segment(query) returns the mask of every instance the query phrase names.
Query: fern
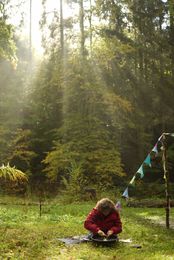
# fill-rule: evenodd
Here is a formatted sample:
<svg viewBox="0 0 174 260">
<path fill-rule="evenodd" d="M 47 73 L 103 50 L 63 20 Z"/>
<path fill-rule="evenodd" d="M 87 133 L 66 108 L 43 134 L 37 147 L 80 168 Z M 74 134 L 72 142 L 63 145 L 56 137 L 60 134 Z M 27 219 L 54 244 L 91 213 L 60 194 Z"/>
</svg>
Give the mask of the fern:
<svg viewBox="0 0 174 260">
<path fill-rule="evenodd" d="M 14 167 L 10 167 L 9 162 L 6 167 L 4 164 L 0 167 L 0 178 L 4 178 L 11 181 L 18 182 L 27 182 L 28 180 L 27 176 L 26 175 L 26 174 L 19 170 L 15 168 L 15 165 Z"/>
</svg>

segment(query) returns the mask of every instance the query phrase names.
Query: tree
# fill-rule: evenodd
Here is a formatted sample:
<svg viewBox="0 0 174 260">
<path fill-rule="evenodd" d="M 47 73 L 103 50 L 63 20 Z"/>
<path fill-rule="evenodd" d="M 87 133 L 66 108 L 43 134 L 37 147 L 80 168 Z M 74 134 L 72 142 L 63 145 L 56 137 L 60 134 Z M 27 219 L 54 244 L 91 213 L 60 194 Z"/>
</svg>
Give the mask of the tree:
<svg viewBox="0 0 174 260">
<path fill-rule="evenodd" d="M 85 180 L 84 183 L 88 182 L 88 184 L 96 183 L 97 186 L 103 186 L 108 187 L 113 185 L 113 178 L 119 179 L 119 177 L 124 175 L 121 164 L 120 155 L 118 149 L 116 137 L 112 129 L 107 127 L 107 124 L 110 119 L 109 113 L 111 108 L 111 101 L 116 103 L 120 108 L 117 110 L 129 110 L 129 104 L 125 102 L 115 95 L 108 95 L 105 91 L 105 87 L 98 76 L 94 71 L 90 63 L 84 60 L 85 67 L 81 67 L 81 62 L 77 63 L 76 57 L 72 67 L 72 62 L 71 62 L 67 71 L 64 88 L 66 95 L 66 102 L 63 103 L 63 124 L 58 130 L 54 150 L 48 154 L 44 162 L 46 165 L 46 171 L 49 177 L 60 182 L 62 176 L 66 176 L 65 168 L 69 167 L 72 161 L 81 163 L 81 178 Z"/>
<path fill-rule="evenodd" d="M 15 67 L 17 62 L 15 52 L 16 52 L 16 48 L 14 39 L 14 35 L 13 32 L 14 28 L 10 23 L 9 25 L 8 20 L 7 7 L 9 3 L 10 2 L 5 0 L 0 2 L 0 43 L 0 62 L 2 62 L 4 60 L 9 60 Z"/>
</svg>

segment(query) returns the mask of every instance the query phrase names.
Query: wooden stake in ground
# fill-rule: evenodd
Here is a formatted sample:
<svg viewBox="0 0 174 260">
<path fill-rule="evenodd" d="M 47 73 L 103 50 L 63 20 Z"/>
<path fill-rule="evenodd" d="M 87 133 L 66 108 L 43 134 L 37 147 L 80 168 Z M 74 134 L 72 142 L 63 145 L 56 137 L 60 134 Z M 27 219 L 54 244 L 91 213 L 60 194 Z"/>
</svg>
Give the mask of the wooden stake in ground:
<svg viewBox="0 0 174 260">
<path fill-rule="evenodd" d="M 163 133 L 162 140 L 162 151 L 163 153 L 162 158 L 164 174 L 165 184 L 166 201 L 166 228 L 169 228 L 170 226 L 169 218 L 170 214 L 170 204 L 169 187 L 169 174 L 167 168 L 167 161 L 166 150 L 167 148 L 166 137 L 165 133 Z"/>
</svg>

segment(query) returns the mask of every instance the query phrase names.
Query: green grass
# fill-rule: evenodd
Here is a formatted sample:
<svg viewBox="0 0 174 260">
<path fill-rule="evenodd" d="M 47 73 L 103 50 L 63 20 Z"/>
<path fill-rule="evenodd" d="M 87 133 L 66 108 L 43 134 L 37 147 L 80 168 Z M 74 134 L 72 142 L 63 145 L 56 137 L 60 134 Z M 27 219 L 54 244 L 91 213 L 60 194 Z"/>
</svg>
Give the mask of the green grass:
<svg viewBox="0 0 174 260">
<path fill-rule="evenodd" d="M 18 260 L 23 259 L 42 259 L 51 260 L 55 259 L 82 260 L 101 260 L 115 260 L 124 260 L 154 259 L 159 260 L 174 259 L 173 242 L 174 230 L 168 230 L 158 224 L 162 219 L 165 220 L 165 210 L 161 209 L 133 208 L 123 207 L 121 214 L 123 225 L 123 232 L 119 235 L 120 239 L 131 239 L 133 243 L 124 243 L 120 242 L 112 247 L 97 246 L 91 243 L 84 243 L 70 246 L 66 246 L 61 242 L 56 239 L 71 236 L 87 234 L 87 232 L 83 227 L 83 223 L 86 216 L 95 203 L 90 203 L 62 204 L 54 202 L 54 204 L 48 204 L 43 207 L 43 213 L 41 219 L 39 216 L 39 206 L 15 205 L 11 204 L 5 205 L 0 205 L 0 259 L 14 259 Z M 131 246 L 138 243 L 142 248 L 138 249 Z M 174 219 L 173 208 L 171 211 L 171 218 Z"/>
</svg>

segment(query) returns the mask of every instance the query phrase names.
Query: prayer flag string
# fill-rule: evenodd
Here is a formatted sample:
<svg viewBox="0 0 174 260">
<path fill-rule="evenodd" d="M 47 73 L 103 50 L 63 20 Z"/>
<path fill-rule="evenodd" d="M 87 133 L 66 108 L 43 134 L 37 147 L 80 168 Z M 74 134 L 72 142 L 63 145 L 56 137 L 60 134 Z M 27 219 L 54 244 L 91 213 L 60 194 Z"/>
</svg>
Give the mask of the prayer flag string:
<svg viewBox="0 0 174 260">
<path fill-rule="evenodd" d="M 158 144 L 160 141 L 162 145 L 162 139 L 164 135 L 165 135 L 169 136 L 174 137 L 174 133 L 163 133 L 158 139 L 158 140 L 154 146 L 151 151 L 147 156 L 140 167 L 139 168 L 135 174 L 132 178 L 128 185 L 124 191 L 122 195 L 122 197 L 124 197 L 128 199 L 129 198 L 128 189 L 129 185 L 133 185 L 135 181 L 137 174 L 138 174 L 141 179 L 144 177 L 144 171 L 143 166 L 144 164 L 150 166 L 148 167 L 152 167 L 151 162 L 151 158 L 150 154 L 153 152 L 154 152 L 156 157 L 158 154 Z"/>
</svg>

